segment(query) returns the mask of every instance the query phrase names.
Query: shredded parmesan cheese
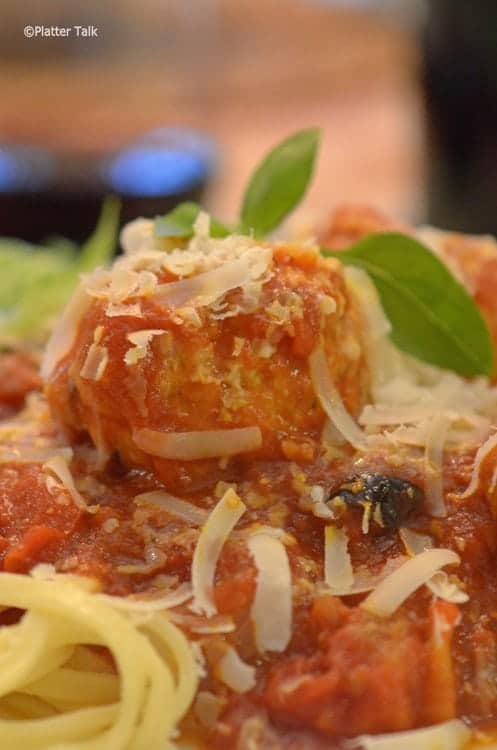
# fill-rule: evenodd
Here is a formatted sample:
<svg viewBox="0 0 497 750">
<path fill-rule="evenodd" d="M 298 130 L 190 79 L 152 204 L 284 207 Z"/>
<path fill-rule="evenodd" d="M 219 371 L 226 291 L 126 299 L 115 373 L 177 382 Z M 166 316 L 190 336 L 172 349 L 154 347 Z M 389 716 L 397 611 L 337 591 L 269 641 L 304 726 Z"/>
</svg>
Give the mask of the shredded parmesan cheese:
<svg viewBox="0 0 497 750">
<path fill-rule="evenodd" d="M 251 280 L 251 265 L 248 258 L 241 257 L 211 270 L 182 280 L 161 285 L 157 288 L 156 299 L 161 304 L 176 308 L 187 306 L 193 306 L 197 307 L 206 306 L 214 302 L 227 292 L 235 288 L 240 287 Z"/>
<path fill-rule="evenodd" d="M 237 336 L 234 337 L 232 355 L 234 357 L 238 357 L 240 354 L 245 344 L 246 340 L 245 338 Z"/>
<path fill-rule="evenodd" d="M 143 317 L 141 306 L 139 302 L 131 304 L 118 304 L 110 303 L 105 310 L 106 317 Z"/>
<path fill-rule="evenodd" d="M 124 258 L 115 263 L 112 269 L 108 271 L 98 271 L 87 279 L 86 290 L 90 296 L 106 301 L 112 305 L 118 305 L 133 297 L 151 297 L 157 285 L 157 277 L 149 270 L 134 270 Z"/>
<path fill-rule="evenodd" d="M 151 544 L 145 548 L 145 561 L 141 562 L 117 565 L 118 572 L 128 575 L 148 575 L 162 568 L 167 560 L 165 553 L 161 549 Z"/>
<path fill-rule="evenodd" d="M 192 563 L 192 583 L 194 599 L 191 608 L 195 613 L 210 616 L 217 614 L 217 610 L 214 597 L 214 578 L 216 566 L 223 547 L 229 535 L 247 508 L 233 489 L 229 489 L 214 508 L 203 527 L 194 552 Z"/>
<path fill-rule="evenodd" d="M 82 284 L 73 295 L 54 328 L 52 335 L 47 344 L 41 364 L 40 372 L 43 379 L 47 380 L 54 370 L 57 364 L 68 354 L 72 347 L 76 338 L 79 324 L 91 304 L 91 298 L 87 293 Z"/>
<path fill-rule="evenodd" d="M 190 625 L 190 630 L 195 633 L 206 635 L 231 633 L 235 631 L 236 627 L 231 617 L 219 615 L 217 618 L 211 618 L 208 620 Z"/>
<path fill-rule="evenodd" d="M 459 585 L 449 578 L 445 571 L 438 571 L 433 577 L 426 582 L 426 586 L 430 589 L 435 596 L 449 602 L 456 603 L 464 603 L 469 600 L 468 594 L 461 590 Z M 409 556 L 413 557 L 420 554 L 426 550 L 433 548 L 433 540 L 431 537 L 414 532 L 406 527 L 399 529 L 399 535 Z"/>
<path fill-rule="evenodd" d="M 322 592 L 336 596 L 346 597 L 368 592 L 373 590 L 394 571 L 398 569 L 406 560 L 404 556 L 388 559 L 384 565 L 378 573 L 372 573 L 367 567 L 360 567 L 354 571 L 352 567 L 351 560 L 348 550 L 348 538 L 345 530 L 330 525 L 325 528 L 325 551 L 324 570 L 325 580 Z"/>
<path fill-rule="evenodd" d="M 144 613 L 152 613 L 170 609 L 179 606 L 192 598 L 192 587 L 188 584 L 182 584 L 175 589 L 161 596 L 152 597 L 128 596 L 129 597 L 112 596 L 105 594 L 98 594 L 98 598 L 108 602 L 115 608 L 131 612 Z"/>
<path fill-rule="evenodd" d="M 91 512 L 95 509 L 89 507 L 82 496 L 77 490 L 67 462 L 63 456 L 58 455 L 50 459 L 42 465 L 43 471 L 51 471 L 60 481 L 63 487 L 71 497 L 77 507 L 86 512 Z"/>
<path fill-rule="evenodd" d="M 354 583 L 354 575 L 350 555 L 348 551 L 348 538 L 345 529 L 339 529 L 333 525 L 329 525 L 325 527 L 325 561 L 324 565 L 325 583 L 329 588 L 331 593 L 335 595 L 341 595 L 350 591 Z"/>
<path fill-rule="evenodd" d="M 167 332 L 162 329 L 144 329 L 127 334 L 127 339 L 134 345 L 133 348 L 128 349 L 124 357 L 125 364 L 130 365 L 134 365 L 135 364 L 146 356 L 149 344 L 154 336 L 159 336 Z"/>
<path fill-rule="evenodd" d="M 118 529 L 120 524 L 118 519 L 114 518 L 108 518 L 104 523 L 102 526 L 103 531 L 104 531 L 109 534 L 113 533 L 113 532 Z"/>
<path fill-rule="evenodd" d="M 247 543 L 257 569 L 257 583 L 256 592 L 251 610 L 251 615 L 254 626 L 255 644 L 260 654 L 269 651 L 284 652 L 291 638 L 292 616 L 292 587 L 290 567 L 285 547 L 282 542 L 272 536 L 260 533 L 249 537 Z"/>
<path fill-rule="evenodd" d="M 447 512 L 443 495 L 443 457 L 444 447 L 447 437 L 450 424 L 450 420 L 445 415 L 438 415 L 433 418 L 428 431 L 426 442 L 424 462 L 425 474 L 425 486 L 426 508 L 431 515 L 437 517 L 445 517 Z"/>
<path fill-rule="evenodd" d="M 310 508 L 311 511 L 316 517 L 328 520 L 333 518 L 333 513 L 325 502 L 326 492 L 324 488 L 318 485 L 313 485 L 310 489 L 309 498 L 311 503 Z"/>
<path fill-rule="evenodd" d="M 226 704 L 226 700 L 209 691 L 199 691 L 193 707 L 193 710 L 197 718 L 203 726 L 209 729 L 214 728 Z"/>
<path fill-rule="evenodd" d="M 145 428 L 133 432 L 133 439 L 136 445 L 146 453 L 161 458 L 179 460 L 194 460 L 234 455 L 259 449 L 262 445 L 262 435 L 259 427 L 247 427 L 241 428 L 184 432 L 161 432 Z"/>
<path fill-rule="evenodd" d="M 242 660 L 236 650 L 232 647 L 228 646 L 224 654 L 218 662 L 216 670 L 216 676 L 232 690 L 238 693 L 245 693 L 252 689 L 256 685 L 255 668 Z"/>
<path fill-rule="evenodd" d="M 358 420 L 361 425 L 370 426 L 392 426 L 402 424 L 418 423 L 425 420 L 430 419 L 435 415 L 433 406 L 411 405 L 405 405 L 395 406 L 379 404 L 365 406 Z M 481 421 L 476 415 L 466 411 L 462 411 L 458 412 L 453 409 L 440 412 L 455 421 L 460 418 L 472 423 Z"/>
<path fill-rule="evenodd" d="M 154 505 L 185 522 L 194 526 L 202 526 L 206 521 L 208 517 L 208 512 L 204 509 L 197 506 L 192 503 L 173 496 L 166 492 L 158 490 L 145 493 L 135 496 L 134 501 L 137 505 Z"/>
<path fill-rule="evenodd" d="M 448 549 L 429 549 L 411 558 L 381 582 L 375 590 L 362 602 L 361 606 L 368 611 L 381 617 L 387 617 L 394 613 L 399 606 L 417 589 L 431 579 L 434 574 L 447 565 L 460 563 L 460 555 Z"/>
<path fill-rule="evenodd" d="M 436 597 L 455 604 L 459 604 L 466 603 L 469 599 L 468 594 L 460 588 L 460 586 L 455 582 L 451 580 L 445 571 L 440 571 L 427 581 L 426 585 Z"/>
<path fill-rule="evenodd" d="M 138 218 L 133 221 L 125 225 L 121 231 L 120 236 L 120 243 L 125 253 L 130 255 L 136 253 L 142 253 L 146 251 L 155 249 L 154 224 L 153 220 L 142 218 Z"/>
<path fill-rule="evenodd" d="M 404 545 L 407 554 L 412 557 L 421 553 L 427 549 L 431 549 L 434 545 L 433 540 L 430 536 L 425 535 L 415 532 L 410 529 L 402 526 L 399 530 L 399 535 Z"/>
<path fill-rule="evenodd" d="M 271 536 L 277 539 L 287 546 L 291 546 L 297 543 L 296 538 L 291 534 L 276 526 L 270 526 L 259 522 L 255 522 L 244 528 L 244 533 L 250 535 L 259 534 L 263 534 Z"/>
<path fill-rule="evenodd" d="M 497 432 L 488 438 L 478 450 L 475 457 L 470 483 L 466 489 L 458 498 L 463 499 L 470 497 L 477 491 L 480 479 L 481 469 L 482 465 L 485 460 L 497 445 Z"/>
<path fill-rule="evenodd" d="M 217 615 L 207 618 L 203 616 L 197 616 L 192 614 L 170 613 L 170 618 L 173 622 L 194 633 L 206 635 L 231 633 L 235 631 L 236 627 L 232 617 L 228 615 Z"/>
<path fill-rule="evenodd" d="M 109 359 L 108 351 L 106 347 L 93 343 L 89 347 L 85 361 L 80 371 L 80 376 L 86 379 L 98 381 L 102 378 L 106 369 Z"/>
<path fill-rule="evenodd" d="M 461 750 L 465 748 L 471 737 L 471 732 L 461 720 L 454 719 L 444 723 L 424 728 L 388 734 L 368 735 L 361 735 L 347 745 L 351 748 L 362 748 L 366 750 Z"/>
<path fill-rule="evenodd" d="M 331 379 L 325 352 L 322 347 L 317 347 L 309 358 L 309 365 L 312 382 L 315 392 L 322 407 L 340 434 L 358 450 L 365 450 L 367 446 L 365 435 L 347 411 L 340 396 Z"/>
</svg>

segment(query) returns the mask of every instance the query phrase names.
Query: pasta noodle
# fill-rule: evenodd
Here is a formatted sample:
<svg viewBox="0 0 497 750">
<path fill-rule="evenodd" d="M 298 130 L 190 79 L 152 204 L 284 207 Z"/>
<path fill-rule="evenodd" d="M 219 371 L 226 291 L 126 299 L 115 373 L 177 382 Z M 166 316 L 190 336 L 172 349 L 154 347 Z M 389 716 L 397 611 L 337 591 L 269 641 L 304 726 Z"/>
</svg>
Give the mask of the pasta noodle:
<svg viewBox="0 0 497 750">
<path fill-rule="evenodd" d="M 188 709 L 197 689 L 198 671 L 193 652 L 182 632 L 161 613 L 138 614 L 115 609 L 110 602 L 97 596 L 89 579 L 56 575 L 50 579 L 2 573 L 0 577 L 0 601 L 3 607 L 13 607 L 25 610 L 19 622 L 0 629 L 0 734 L 3 750 L 109 750 L 146 750 L 157 747 L 157 739 L 163 740 L 161 750 L 174 747 L 171 742 L 177 724 Z M 105 659 L 92 659 L 89 646 L 107 647 L 118 674 Z"/>
</svg>

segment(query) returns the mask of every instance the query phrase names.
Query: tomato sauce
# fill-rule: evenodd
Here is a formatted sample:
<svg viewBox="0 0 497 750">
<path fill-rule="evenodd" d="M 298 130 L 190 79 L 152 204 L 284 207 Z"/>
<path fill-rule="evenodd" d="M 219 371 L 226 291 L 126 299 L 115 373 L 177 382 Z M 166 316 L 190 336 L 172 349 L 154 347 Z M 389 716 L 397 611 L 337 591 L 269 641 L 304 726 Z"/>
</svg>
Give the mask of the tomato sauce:
<svg viewBox="0 0 497 750">
<path fill-rule="evenodd" d="M 427 587 L 420 587 L 391 618 L 379 619 L 359 607 L 362 595 L 339 599 L 322 590 L 324 550 L 323 533 L 325 522 L 301 506 L 300 485 L 324 486 L 328 498 L 360 471 L 413 483 L 422 490 L 423 479 L 419 461 L 408 461 L 399 466 L 380 452 L 358 462 L 351 450 L 328 464 L 316 460 L 300 466 L 287 461 L 239 464 L 234 460 L 223 473 L 224 483 L 181 494 L 183 498 L 211 511 L 231 481 L 248 508 L 224 547 L 216 570 L 215 595 L 219 613 L 234 617 L 235 632 L 200 636 L 191 631 L 187 604 L 175 610 L 190 637 L 201 642 L 206 660 L 206 674 L 199 687 L 220 697 L 223 710 L 214 728 L 200 727 L 192 713 L 186 721 L 187 728 L 205 737 L 208 747 L 222 750 L 237 747 L 248 750 L 255 741 L 268 748 L 320 750 L 341 747 L 343 740 L 360 734 L 401 731 L 461 717 L 478 727 L 492 727 L 497 717 L 497 523 L 492 512 L 493 494 L 481 490 L 468 500 L 457 499 L 469 481 L 475 453 L 448 453 L 443 470 L 448 518 L 434 519 L 425 514 L 421 503 L 408 518 L 407 526 L 432 537 L 435 546 L 452 548 L 461 556 L 461 565 L 454 570 L 470 601 L 457 605 L 434 599 Z M 84 448 L 76 446 L 70 471 L 90 511 L 78 508 L 67 493 L 50 483 L 41 462 L 3 462 L 0 467 L 0 567 L 5 571 L 28 573 L 38 563 L 52 563 L 58 571 L 92 576 L 101 582 L 102 589 L 116 596 L 156 590 L 190 580 L 192 557 L 200 531 L 155 506 L 134 503 L 137 494 L 165 487 L 145 470 L 128 471 L 115 459 L 104 472 L 89 469 Z M 286 652 L 262 657 L 256 652 L 249 615 L 258 575 L 243 537 L 243 529 L 256 522 L 283 528 L 293 541 L 287 547 L 294 585 L 293 632 Z M 373 525 L 364 533 L 362 508 L 346 507 L 337 522 L 347 529 L 352 563 L 377 573 L 386 561 L 405 553 L 397 529 Z M 225 642 L 233 644 L 242 658 L 256 666 L 256 687 L 244 695 L 236 695 L 217 679 L 214 660 Z M 495 461 L 491 455 L 482 470 L 482 487 L 486 486 Z M 5 612 L 1 621 L 9 622 L 14 614 Z"/>
</svg>

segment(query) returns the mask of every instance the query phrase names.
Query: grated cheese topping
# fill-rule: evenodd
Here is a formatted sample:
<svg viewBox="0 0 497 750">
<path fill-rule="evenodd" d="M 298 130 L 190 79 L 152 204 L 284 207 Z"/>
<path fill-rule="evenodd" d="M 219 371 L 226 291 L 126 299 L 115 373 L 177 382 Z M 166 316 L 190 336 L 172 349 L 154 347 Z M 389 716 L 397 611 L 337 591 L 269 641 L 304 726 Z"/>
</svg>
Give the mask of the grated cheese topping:
<svg viewBox="0 0 497 750">
<path fill-rule="evenodd" d="M 115 608 L 134 613 L 150 613 L 163 611 L 177 607 L 192 599 L 192 590 L 190 584 L 180 584 L 176 589 L 159 596 L 140 597 L 139 595 L 133 595 L 125 597 L 105 594 L 98 594 L 98 598 L 111 604 Z"/>
<path fill-rule="evenodd" d="M 135 317 L 139 318 L 143 316 L 141 305 L 138 301 L 137 303 L 127 304 L 116 304 L 112 303 L 108 304 L 105 310 L 106 317 Z"/>
<path fill-rule="evenodd" d="M 193 602 L 190 609 L 197 614 L 204 614 L 209 617 L 218 613 L 214 597 L 214 578 L 216 566 L 223 547 L 230 534 L 247 508 L 234 490 L 228 489 L 211 513 L 201 531 L 194 553 L 192 563 L 192 574 Z"/>
<path fill-rule="evenodd" d="M 410 529 L 402 526 L 399 530 L 399 535 L 405 548 L 407 554 L 412 557 L 421 553 L 427 549 L 433 548 L 434 544 L 432 537 L 415 532 Z"/>
<path fill-rule="evenodd" d="M 121 231 L 120 236 L 120 243 L 123 250 L 128 256 L 134 253 L 142 253 L 148 251 L 155 251 L 157 248 L 154 233 L 154 221 L 149 219 L 139 218 L 126 224 Z"/>
<path fill-rule="evenodd" d="M 426 583 L 427 586 L 434 595 L 438 598 L 451 603 L 458 604 L 466 603 L 470 599 L 467 593 L 461 589 L 459 582 L 452 580 L 445 571 L 439 571 L 430 579 Z"/>
<path fill-rule="evenodd" d="M 82 281 L 55 327 L 44 354 L 41 370 L 44 380 L 50 376 L 59 362 L 68 354 L 75 342 L 80 321 L 94 300 L 103 301 L 106 316 L 142 316 L 141 302 L 148 299 L 175 309 L 178 323 L 189 322 L 197 327 L 201 322 L 195 308 L 199 306 L 223 305 L 226 293 L 235 289 L 240 289 L 240 298 L 235 305 L 211 311 L 212 316 L 221 318 L 253 311 L 260 305 L 262 287 L 272 277 L 273 248 L 258 243 L 251 237 L 235 235 L 220 239 L 211 238 L 204 233 L 210 219 L 205 215 L 199 218 L 195 228 L 196 234 L 185 247 L 177 247 L 168 252 L 164 250 L 159 239 L 155 238 L 151 221 L 139 219 L 124 228 L 120 237 L 126 254 L 116 260 L 111 269 L 98 269 L 89 275 L 82 276 Z M 172 274 L 178 280 L 160 284 L 159 276 L 165 272 Z"/>
<path fill-rule="evenodd" d="M 103 377 L 109 360 L 108 350 L 107 348 L 96 343 L 92 343 L 89 348 L 86 358 L 80 371 L 80 376 L 84 378 L 99 381 Z"/>
<path fill-rule="evenodd" d="M 359 605 L 368 611 L 381 617 L 388 617 L 395 612 L 408 597 L 422 585 L 428 581 L 443 567 L 453 564 L 457 565 L 461 562 L 458 554 L 448 549 L 428 549 L 408 560 L 400 567 L 383 580 L 371 594 Z"/>
<path fill-rule="evenodd" d="M 354 575 L 350 555 L 348 551 L 348 539 L 346 531 L 338 528 L 333 525 L 329 525 L 325 527 L 324 535 L 325 537 L 325 555 L 324 570 L 325 582 L 333 595 L 341 595 L 350 592 L 354 584 Z"/>
<path fill-rule="evenodd" d="M 272 248 L 259 244 L 251 237 L 235 235 L 220 239 L 208 237 L 209 216 L 201 212 L 194 226 L 195 234 L 185 247 L 177 247 L 165 252 L 161 247 L 160 241 L 153 234 L 153 223 L 140 219 L 127 225 L 120 236 L 126 255 L 114 265 L 136 272 L 145 269 L 155 274 L 165 270 L 180 279 L 158 287 L 158 299 L 174 307 L 180 307 L 191 303 L 206 305 L 221 302 L 226 292 L 238 287 L 244 291 L 242 305 L 250 305 L 256 291 L 254 285 L 264 284 L 269 280 L 272 261 Z"/>
<path fill-rule="evenodd" d="M 164 491 L 157 490 L 140 494 L 134 497 L 134 502 L 138 505 L 154 505 L 175 517 L 193 526 L 202 526 L 207 520 L 208 516 L 208 512 L 204 509 L 197 506 L 192 503 L 173 496 Z"/>
<path fill-rule="evenodd" d="M 482 467 L 483 463 L 490 454 L 497 446 L 497 433 L 494 433 L 482 444 L 476 453 L 471 477 L 469 485 L 463 493 L 458 497 L 461 499 L 467 498 L 473 495 L 477 490 L 479 485 Z"/>
<path fill-rule="evenodd" d="M 353 569 L 348 547 L 349 539 L 345 529 L 340 529 L 331 524 L 325 527 L 324 536 L 325 540 L 324 563 L 324 586 L 321 593 L 344 597 L 351 596 L 372 591 L 394 571 L 398 569 L 408 558 L 402 556 L 389 558 L 377 573 L 371 572 L 368 568 L 363 566 Z"/>
<path fill-rule="evenodd" d="M 464 603 L 468 601 L 469 597 L 465 592 L 461 590 L 460 584 L 449 577 L 445 571 L 439 571 L 434 574 L 432 578 L 426 581 L 426 585 L 436 597 L 452 603 Z M 399 535 L 409 556 L 413 557 L 420 554 L 428 549 L 432 549 L 434 544 L 433 539 L 429 536 L 418 533 L 406 528 L 400 528 Z"/>
<path fill-rule="evenodd" d="M 278 539 L 263 533 L 256 533 L 248 538 L 247 543 L 257 569 L 257 583 L 255 596 L 251 608 L 251 616 L 254 627 L 254 638 L 257 649 L 261 654 L 267 651 L 284 652 L 291 638 L 292 618 L 292 585 L 290 568 L 287 554 L 284 544 Z"/>
<path fill-rule="evenodd" d="M 134 346 L 127 350 L 124 356 L 124 361 L 126 365 L 133 365 L 146 357 L 148 350 L 148 345 L 154 336 L 159 336 L 167 332 L 163 329 L 144 329 L 132 332 L 127 334 L 126 338 Z"/>
<path fill-rule="evenodd" d="M 234 455 L 259 449 L 262 445 L 262 435 L 259 427 L 251 427 L 187 432 L 161 432 L 145 428 L 137 430 L 133 433 L 133 439 L 136 445 L 147 454 L 166 459 L 183 460 L 195 460 Z"/>
<path fill-rule="evenodd" d="M 249 257 L 243 257 L 227 262 L 222 266 L 182 280 L 161 285 L 158 288 L 156 298 L 159 303 L 175 308 L 180 308 L 190 306 L 197 307 L 208 306 L 225 295 L 228 291 L 242 286 L 252 279 L 253 264 L 251 265 Z"/>
<path fill-rule="evenodd" d="M 316 348 L 309 358 L 309 369 L 314 390 L 323 409 L 340 434 L 358 450 L 365 450 L 367 446 L 365 436 L 360 428 L 347 411 L 339 393 L 333 383 L 330 375 L 325 351 L 322 346 Z"/>
<path fill-rule="evenodd" d="M 471 737 L 471 730 L 460 720 L 454 719 L 443 723 L 420 729 L 397 732 L 389 734 L 369 735 L 362 735 L 347 743 L 350 750 L 404 750 L 463 750 L 466 746 Z"/>
<path fill-rule="evenodd" d="M 76 487 L 66 459 L 63 456 L 59 455 L 51 458 L 43 464 L 42 470 L 46 472 L 50 470 L 60 481 L 63 489 L 67 491 L 77 507 L 86 512 L 95 512 L 94 506 L 89 507 Z"/>
<path fill-rule="evenodd" d="M 196 717 L 203 726 L 209 729 L 213 729 L 216 725 L 220 716 L 226 705 L 227 700 L 209 691 L 198 691 L 196 699 L 193 708 Z"/>
<path fill-rule="evenodd" d="M 243 661 L 236 650 L 232 647 L 228 646 L 224 654 L 219 661 L 216 668 L 215 673 L 218 678 L 231 689 L 238 693 L 245 693 L 255 687 L 256 681 L 256 671 L 254 667 Z"/>
<path fill-rule="evenodd" d="M 58 363 L 69 353 L 72 348 L 76 338 L 79 324 L 82 319 L 89 308 L 91 303 L 91 298 L 88 294 L 84 284 L 81 284 L 73 295 L 56 324 L 53 330 L 51 337 L 47 343 L 41 363 L 40 370 L 41 377 L 46 380 L 50 377 Z"/>
<path fill-rule="evenodd" d="M 446 517 L 447 511 L 443 494 L 443 459 L 444 449 L 450 425 L 450 419 L 445 415 L 435 415 L 431 421 L 427 433 L 424 460 L 425 486 L 425 503 L 427 511 L 434 517 Z"/>
</svg>

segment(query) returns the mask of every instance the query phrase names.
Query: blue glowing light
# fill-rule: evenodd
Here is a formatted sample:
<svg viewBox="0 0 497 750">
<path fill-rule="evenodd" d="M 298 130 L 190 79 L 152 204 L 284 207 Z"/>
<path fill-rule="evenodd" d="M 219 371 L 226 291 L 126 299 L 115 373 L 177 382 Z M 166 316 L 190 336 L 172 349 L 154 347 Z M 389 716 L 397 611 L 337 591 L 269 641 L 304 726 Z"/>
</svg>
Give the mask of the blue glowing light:
<svg viewBox="0 0 497 750">
<path fill-rule="evenodd" d="M 51 178 L 54 172 L 53 158 L 47 153 L 41 150 L 28 147 L 13 146 L 6 148 L 0 148 L 0 193 L 23 191 L 36 191 L 43 187 Z"/>
<path fill-rule="evenodd" d="M 18 160 L 8 151 L 0 149 L 0 192 L 9 192 L 17 185 L 19 168 L 18 165 Z"/>
<path fill-rule="evenodd" d="M 119 153 L 110 163 L 105 171 L 105 176 L 113 189 L 120 194 L 148 196 L 165 196 L 187 191 L 206 179 L 210 170 L 210 166 L 207 160 L 198 154 L 172 147 L 163 147 L 145 144 L 133 146 Z"/>
</svg>

